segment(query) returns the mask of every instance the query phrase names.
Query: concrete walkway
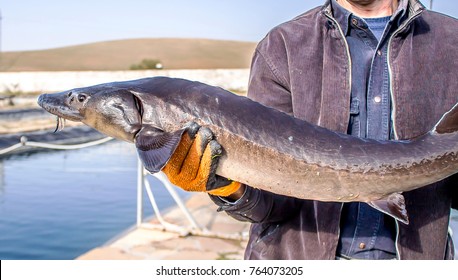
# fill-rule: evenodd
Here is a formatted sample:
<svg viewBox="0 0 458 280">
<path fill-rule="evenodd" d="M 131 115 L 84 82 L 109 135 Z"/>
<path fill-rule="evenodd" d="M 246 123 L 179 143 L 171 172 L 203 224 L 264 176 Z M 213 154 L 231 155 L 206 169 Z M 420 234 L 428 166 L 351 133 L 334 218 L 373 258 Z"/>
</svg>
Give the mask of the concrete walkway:
<svg viewBox="0 0 458 280">
<path fill-rule="evenodd" d="M 217 207 L 208 197 L 208 195 L 199 193 L 192 196 L 185 204 L 200 226 L 209 229 L 200 235 L 194 234 L 173 232 L 161 230 L 159 222 L 155 219 L 141 227 L 130 231 L 106 245 L 92 250 L 77 258 L 81 260 L 136 260 L 149 259 L 172 260 L 191 260 L 242 259 L 246 242 L 249 224 L 236 221 L 225 213 L 216 211 Z M 181 210 L 176 207 L 164 214 L 164 219 L 169 223 L 183 226 L 185 230 L 190 225 Z M 149 227 L 158 227 L 155 230 Z"/>
</svg>

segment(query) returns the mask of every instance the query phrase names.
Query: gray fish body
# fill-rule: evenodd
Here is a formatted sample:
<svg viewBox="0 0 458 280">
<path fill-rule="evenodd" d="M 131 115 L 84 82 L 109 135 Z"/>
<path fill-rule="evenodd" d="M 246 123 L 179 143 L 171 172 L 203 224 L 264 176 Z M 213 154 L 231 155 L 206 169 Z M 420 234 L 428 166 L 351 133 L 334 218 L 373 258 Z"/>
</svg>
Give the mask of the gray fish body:
<svg viewBox="0 0 458 280">
<path fill-rule="evenodd" d="M 61 117 L 81 121 L 108 135 L 127 141 L 135 142 L 143 127 L 152 127 L 168 132 L 180 130 L 190 122 L 195 122 L 212 130 L 217 140 L 225 150 L 219 162 L 217 174 L 270 192 L 305 199 L 346 202 L 353 201 L 373 201 L 387 197 L 391 194 L 415 189 L 443 179 L 458 172 L 458 107 L 454 107 L 430 133 L 411 141 L 380 141 L 358 138 L 324 129 L 262 105 L 247 98 L 235 95 L 222 89 L 191 81 L 161 77 L 106 84 L 55 94 L 40 96 L 39 103 L 46 110 Z M 69 103 L 69 97 L 80 98 L 79 94 L 85 95 L 79 107 Z"/>
</svg>

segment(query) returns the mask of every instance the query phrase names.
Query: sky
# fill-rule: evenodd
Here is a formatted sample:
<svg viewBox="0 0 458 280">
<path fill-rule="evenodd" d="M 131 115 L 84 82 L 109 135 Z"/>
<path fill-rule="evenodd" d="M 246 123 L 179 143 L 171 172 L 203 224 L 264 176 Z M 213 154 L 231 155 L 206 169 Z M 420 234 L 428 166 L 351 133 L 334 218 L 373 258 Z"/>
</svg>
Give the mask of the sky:
<svg viewBox="0 0 458 280">
<path fill-rule="evenodd" d="M 262 39 L 268 31 L 275 26 L 325 2 L 324 0 L 172 0 L 12 0 L 0 0 L 0 10 L 2 18 L 0 33 L 0 51 L 14 51 L 47 49 L 102 41 L 123 39 L 172 37 L 179 38 L 205 38 L 256 42 Z M 458 1 L 448 0 L 434 0 L 432 9 L 458 18 Z M 430 1 L 422 0 L 428 8 Z"/>
</svg>

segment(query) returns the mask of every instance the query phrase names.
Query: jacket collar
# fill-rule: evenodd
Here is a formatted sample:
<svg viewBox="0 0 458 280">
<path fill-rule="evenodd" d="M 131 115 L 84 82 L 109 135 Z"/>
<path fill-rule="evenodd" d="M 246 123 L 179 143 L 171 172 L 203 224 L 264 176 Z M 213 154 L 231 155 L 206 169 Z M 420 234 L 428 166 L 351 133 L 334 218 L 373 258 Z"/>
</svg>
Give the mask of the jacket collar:
<svg viewBox="0 0 458 280">
<path fill-rule="evenodd" d="M 399 4 L 398 8 L 391 18 L 391 20 L 399 26 L 405 21 L 410 19 L 425 10 L 425 6 L 417 0 L 399 0 Z M 353 14 L 338 4 L 336 0 L 327 0 L 323 6 L 322 11 L 329 16 L 334 17 L 341 27 L 344 34 L 346 35 L 349 29 L 350 19 Z"/>
</svg>

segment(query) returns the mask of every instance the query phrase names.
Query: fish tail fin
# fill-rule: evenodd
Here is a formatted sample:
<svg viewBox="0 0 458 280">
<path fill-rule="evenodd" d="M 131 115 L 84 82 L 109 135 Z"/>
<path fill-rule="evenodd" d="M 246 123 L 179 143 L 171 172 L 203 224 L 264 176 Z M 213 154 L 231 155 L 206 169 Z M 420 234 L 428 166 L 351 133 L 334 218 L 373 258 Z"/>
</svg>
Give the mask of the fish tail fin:
<svg viewBox="0 0 458 280">
<path fill-rule="evenodd" d="M 453 106 L 453 108 L 444 114 L 439 121 L 435 126 L 432 131 L 433 134 L 440 134 L 453 133 L 458 131 L 458 103 Z"/>
<path fill-rule="evenodd" d="M 400 193 L 393 193 L 386 198 L 381 200 L 367 202 L 370 206 L 386 214 L 391 216 L 397 220 L 407 225 L 409 224 L 409 220 L 406 208 L 404 196 Z"/>
</svg>

